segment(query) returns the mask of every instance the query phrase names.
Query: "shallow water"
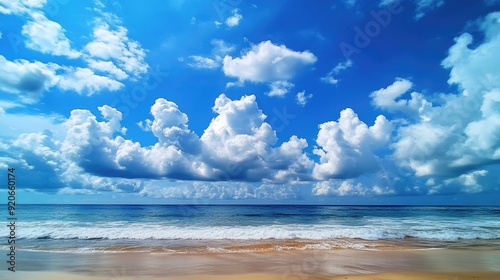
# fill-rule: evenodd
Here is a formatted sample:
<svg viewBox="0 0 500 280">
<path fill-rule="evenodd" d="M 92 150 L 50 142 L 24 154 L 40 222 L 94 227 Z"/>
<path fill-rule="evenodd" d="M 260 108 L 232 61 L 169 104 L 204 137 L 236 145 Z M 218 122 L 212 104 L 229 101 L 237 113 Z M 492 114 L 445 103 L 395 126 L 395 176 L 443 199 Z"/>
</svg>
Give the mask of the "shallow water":
<svg viewBox="0 0 500 280">
<path fill-rule="evenodd" d="M 170 254 L 221 252 L 260 252 L 319 249 L 333 250 L 346 248 L 364 250 L 454 248 L 500 248 L 500 207 L 426 207 L 392 206 L 235 206 L 96 205 L 20 205 L 17 212 L 18 217 L 17 226 L 17 250 L 77 252 L 81 253 L 98 252 L 146 252 Z M 4 244 L 0 249 L 8 249 Z"/>
</svg>

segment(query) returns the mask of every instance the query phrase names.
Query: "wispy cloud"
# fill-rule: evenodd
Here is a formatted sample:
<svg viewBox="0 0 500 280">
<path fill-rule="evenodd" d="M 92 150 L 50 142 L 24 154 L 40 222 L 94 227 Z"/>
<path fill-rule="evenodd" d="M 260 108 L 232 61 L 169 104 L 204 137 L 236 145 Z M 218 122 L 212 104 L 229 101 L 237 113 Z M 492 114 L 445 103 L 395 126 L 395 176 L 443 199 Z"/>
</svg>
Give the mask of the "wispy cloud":
<svg viewBox="0 0 500 280">
<path fill-rule="evenodd" d="M 348 68 L 352 67 L 353 63 L 350 59 L 343 62 L 341 62 L 336 65 L 327 75 L 321 78 L 321 81 L 331 84 L 336 84 L 340 81 L 337 77 L 336 79 L 337 74 L 338 74 L 344 70 L 348 69 Z"/>
</svg>

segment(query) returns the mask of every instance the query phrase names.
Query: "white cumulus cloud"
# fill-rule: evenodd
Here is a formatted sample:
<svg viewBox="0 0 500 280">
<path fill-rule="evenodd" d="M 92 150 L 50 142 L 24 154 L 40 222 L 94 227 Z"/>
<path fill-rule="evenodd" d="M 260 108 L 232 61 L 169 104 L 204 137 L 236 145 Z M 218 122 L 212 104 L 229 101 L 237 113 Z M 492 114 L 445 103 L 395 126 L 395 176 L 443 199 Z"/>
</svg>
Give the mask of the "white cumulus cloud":
<svg viewBox="0 0 500 280">
<path fill-rule="evenodd" d="M 301 150 L 307 146 L 306 140 L 295 137 L 291 137 L 289 141 L 284 143 L 278 148 L 273 148 L 277 140 L 276 133 L 268 123 L 264 121 L 266 117 L 258 107 L 255 95 L 245 96 L 238 100 L 231 100 L 223 94 L 216 99 L 213 109 L 218 115 L 211 122 L 200 139 L 204 146 L 204 157 L 207 163 L 220 170 L 218 176 L 223 178 L 254 180 L 258 178 L 266 178 L 271 180 L 292 177 L 303 177 L 307 175 L 307 168 L 311 163 Z"/>
<path fill-rule="evenodd" d="M 30 0 L 32 1 L 13 1 L 1 2 L 0 13 L 16 15 L 26 22 L 23 26 L 21 32 L 26 38 L 25 42 L 26 47 L 41 53 L 67 57 L 74 60 L 81 59 L 85 64 L 79 67 L 66 65 L 62 62 L 57 63 L 37 61 L 32 62 L 22 59 L 11 61 L 0 55 L 0 66 L 5 73 L 0 79 L 0 89 L 6 92 L 18 94 L 20 103 L 34 103 L 43 97 L 43 93 L 53 87 L 63 90 L 73 91 L 79 94 L 90 95 L 104 91 L 117 91 L 123 87 L 122 81 L 128 78 L 135 80 L 148 71 L 149 65 L 144 61 L 146 52 L 137 41 L 131 40 L 127 35 L 127 29 L 121 25 L 120 21 L 116 15 L 102 11 L 105 7 L 101 2 L 95 2 L 97 15 L 94 20 L 95 24 L 92 40 L 79 51 L 71 47 L 71 42 L 65 35 L 65 29 L 58 23 L 47 18 L 43 11 L 46 1 Z"/>
<path fill-rule="evenodd" d="M 279 81 L 288 81 L 298 74 L 301 69 L 307 66 L 314 64 L 317 60 L 316 56 L 307 50 L 303 52 L 291 50 L 283 45 L 276 45 L 269 41 L 265 41 L 253 46 L 248 52 L 239 57 L 234 58 L 228 55 L 223 58 L 223 70 L 226 76 L 238 78 L 238 82 L 242 84 L 246 81 L 261 83 L 271 83 Z"/>
<path fill-rule="evenodd" d="M 111 61 L 121 69 L 134 78 L 138 77 L 142 74 L 146 73 L 149 67 L 145 61 L 146 52 L 137 41 L 132 40 L 127 36 L 128 30 L 124 27 L 119 25 L 114 27 L 107 23 L 97 19 L 96 25 L 93 31 L 93 40 L 87 44 L 84 48 L 90 59 L 96 60 Z"/>
<path fill-rule="evenodd" d="M 443 61 L 443 66 L 450 70 L 449 84 L 457 84 L 460 90 L 457 94 L 442 94 L 439 99 L 440 103 L 426 109 L 424 118 L 417 122 L 401 127 L 398 131 L 398 137 L 394 145 L 394 158 L 399 165 L 412 171 L 419 177 L 431 177 L 458 178 L 447 182 L 468 182 L 471 193 L 478 188 L 471 183 L 471 174 L 485 176 L 490 183 L 482 186 L 491 186 L 496 180 L 492 172 L 478 174 L 473 172 L 496 166 L 500 163 L 500 142 L 498 136 L 500 132 L 500 72 L 495 62 L 500 59 L 499 53 L 491 50 L 500 48 L 500 12 L 488 14 L 481 22 L 480 26 L 485 35 L 484 41 L 478 44 L 475 48 L 471 48 L 472 38 L 471 34 L 465 33 L 455 39 L 455 43 L 449 50 L 448 56 Z"/>
<path fill-rule="evenodd" d="M 272 96 L 283 97 L 294 87 L 294 84 L 290 82 L 286 81 L 275 81 L 271 83 L 270 84 L 270 91 L 266 93 L 268 96 Z"/>
<path fill-rule="evenodd" d="M 317 59 L 311 52 L 307 51 L 300 52 L 291 50 L 283 45 L 276 45 L 269 41 L 265 41 L 252 47 L 247 53 L 240 57 L 234 58 L 230 56 L 224 57 L 223 64 L 224 73 L 228 76 L 237 78 L 242 81 L 263 82 L 270 82 L 278 80 L 287 80 L 293 78 L 302 67 L 315 63 Z"/>
<path fill-rule="evenodd" d="M 64 30 L 61 25 L 46 18 L 45 15 L 39 12 L 31 12 L 31 18 L 22 28 L 22 34 L 28 39 L 25 41 L 26 47 L 46 54 L 50 54 L 60 56 L 65 56 L 69 58 L 76 58 L 80 56 L 80 53 L 72 48 L 69 39 L 64 34 Z"/>
<path fill-rule="evenodd" d="M 392 130 L 392 125 L 385 117 L 381 115 L 376 118 L 374 125 L 369 127 L 359 119 L 356 113 L 352 109 L 348 108 L 341 112 L 339 120 L 327 122 L 319 125 L 319 130 L 316 142 L 318 146 L 313 152 L 320 157 L 319 163 L 315 163 L 313 173 L 314 177 L 320 180 L 329 179 L 339 179 L 354 178 L 363 174 L 377 170 L 379 167 L 378 158 L 373 152 L 388 142 L 390 138 Z"/>
<path fill-rule="evenodd" d="M 380 89 L 371 93 L 372 103 L 377 107 L 392 112 L 402 112 L 413 117 L 425 117 L 426 110 L 432 106 L 431 102 L 427 101 L 421 93 L 415 92 L 410 92 L 410 99 L 398 99 L 403 95 L 409 91 L 413 85 L 411 81 L 401 78 L 397 78 L 393 84 L 385 88 Z"/>
<path fill-rule="evenodd" d="M 107 61 L 91 59 L 87 59 L 87 62 L 90 69 L 97 72 L 101 72 L 108 75 L 117 80 L 123 80 L 128 78 L 128 74 L 124 71 L 118 67 L 111 61 Z"/>
<path fill-rule="evenodd" d="M 78 68 L 67 68 L 66 74 L 60 76 L 58 84 L 59 88 L 66 90 L 71 90 L 82 94 L 91 95 L 97 92 L 100 92 L 104 90 L 115 91 L 121 89 L 124 85 L 120 82 L 106 76 L 98 75 L 94 73 L 91 69 L 87 68 Z"/>
<path fill-rule="evenodd" d="M 12 14 L 19 14 L 28 13 L 34 10 L 35 9 L 39 9 L 46 5 L 47 0 L 32 0 L 28 1 L 16 0 L 9 1 L 11 0 L 3 0 L 1 1 L 0 2 L 0 13 L 7 14 L 7 15 Z"/>
<path fill-rule="evenodd" d="M 131 180 L 143 178 L 159 180 L 165 179 L 211 181 L 250 181 L 272 183 L 281 183 L 308 180 L 313 163 L 303 150 L 307 147 L 307 141 L 296 136 L 291 137 L 280 145 L 276 145 L 277 138 L 274 131 L 269 124 L 264 121 L 266 117 L 258 107 L 254 96 L 245 96 L 238 100 L 231 100 L 223 94 L 216 99 L 213 109 L 217 114 L 200 138 L 188 128 L 188 117 L 174 102 L 161 98 L 157 99 L 151 108 L 152 119 L 145 120 L 142 124 L 143 129 L 152 133 L 159 140 L 150 146 L 145 146 L 138 142 L 125 138 L 126 128 L 121 125 L 122 113 L 107 105 L 98 107 L 100 115 L 95 115 L 88 110 L 80 109 L 72 110 L 70 116 L 61 124 L 64 136 L 56 140 L 51 133 L 28 132 L 13 140 L 13 147 L 24 150 L 18 157 L 26 156 L 26 167 L 36 168 L 50 173 L 60 183 L 53 186 L 58 186 L 70 181 L 80 186 L 88 186 L 94 184 L 111 189 L 120 187 L 112 182 L 120 182 L 122 187 L 130 188 Z"/>
</svg>

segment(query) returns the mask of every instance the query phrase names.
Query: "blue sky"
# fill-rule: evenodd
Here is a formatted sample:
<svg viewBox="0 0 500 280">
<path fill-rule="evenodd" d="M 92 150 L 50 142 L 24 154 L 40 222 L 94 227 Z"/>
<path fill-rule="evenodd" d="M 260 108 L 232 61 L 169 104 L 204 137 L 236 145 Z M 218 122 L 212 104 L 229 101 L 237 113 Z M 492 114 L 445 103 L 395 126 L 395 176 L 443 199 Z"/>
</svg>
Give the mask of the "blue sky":
<svg viewBox="0 0 500 280">
<path fill-rule="evenodd" d="M 429 0 L 319 1 L 313 5 L 300 1 L 149 1 L 147 5 L 137 1 L 1 1 L 0 6 L 0 156 L 1 178 L 6 178 L 9 166 L 16 168 L 19 203 L 288 203 L 327 204 L 497 204 L 500 191 L 500 69 L 500 2 L 494 0 L 472 1 Z"/>
</svg>

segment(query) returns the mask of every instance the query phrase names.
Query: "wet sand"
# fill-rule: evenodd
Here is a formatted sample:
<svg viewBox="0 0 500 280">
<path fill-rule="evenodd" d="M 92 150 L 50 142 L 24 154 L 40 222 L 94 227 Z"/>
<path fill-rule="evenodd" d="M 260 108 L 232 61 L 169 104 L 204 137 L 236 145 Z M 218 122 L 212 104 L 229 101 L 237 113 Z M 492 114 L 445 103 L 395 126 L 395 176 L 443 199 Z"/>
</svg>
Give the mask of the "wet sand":
<svg viewBox="0 0 500 280">
<path fill-rule="evenodd" d="M 319 280 L 419 280 L 423 279 L 430 280 L 492 280 L 498 280 L 500 276 L 500 272 L 421 272 L 399 272 L 357 275 L 326 276 L 316 275 L 297 275 L 293 278 L 285 278 L 279 274 L 261 274 L 263 273 L 247 274 L 219 275 L 203 275 L 188 277 L 160 277 L 146 276 L 134 277 L 112 278 L 100 276 L 85 276 L 66 273 L 50 273 L 45 272 L 41 273 L 26 272 L 22 272 L 17 275 L 15 279 L 24 280 L 32 279 L 43 280 L 83 280 L 88 279 L 93 280 L 124 279 L 131 279 L 158 280 L 162 279 L 167 280 L 230 280 L 234 279 L 239 280 L 282 280 L 286 279 Z"/>
<path fill-rule="evenodd" d="M 126 279 L 169 279 L 173 280 L 260 279 L 266 280 L 277 279 L 283 280 L 330 279 L 444 279 L 452 280 L 467 279 L 500 279 L 500 250 L 484 248 L 474 249 L 387 250 L 382 251 L 345 249 L 331 250 L 313 250 L 249 253 L 162 254 L 140 253 L 65 253 L 18 251 L 15 273 L 9 272 L 3 263 L 0 279 L 75 279 L 111 279 L 115 280 Z"/>
</svg>

